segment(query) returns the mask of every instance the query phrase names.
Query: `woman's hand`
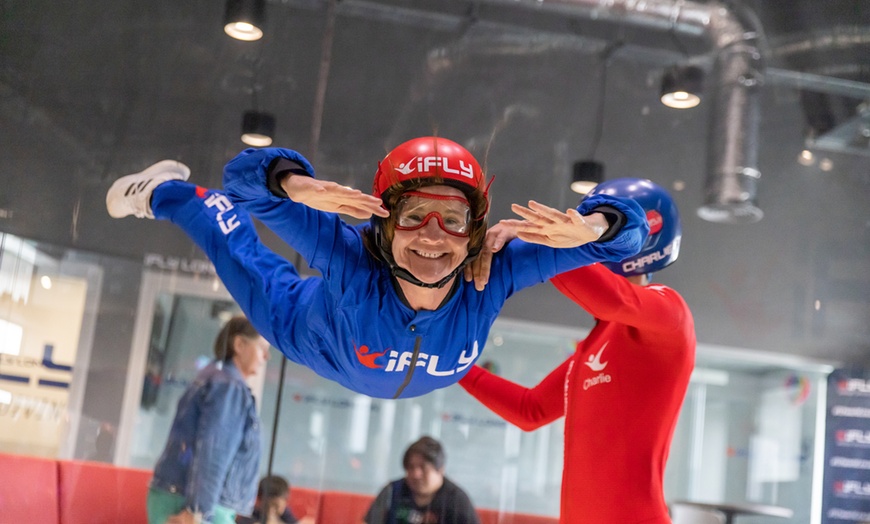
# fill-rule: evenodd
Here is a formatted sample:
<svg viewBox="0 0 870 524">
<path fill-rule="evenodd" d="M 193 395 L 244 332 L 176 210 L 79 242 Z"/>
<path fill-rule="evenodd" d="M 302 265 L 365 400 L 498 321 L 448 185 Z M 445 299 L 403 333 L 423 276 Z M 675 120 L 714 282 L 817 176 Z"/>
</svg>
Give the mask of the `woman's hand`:
<svg viewBox="0 0 870 524">
<path fill-rule="evenodd" d="M 319 180 L 308 176 L 292 174 L 281 179 L 281 185 L 291 200 L 321 211 L 345 214 L 360 219 L 367 219 L 374 215 L 385 218 L 389 216 L 389 212 L 383 207 L 381 199 L 364 193 L 359 190 L 344 186 L 331 181 Z"/>
<path fill-rule="evenodd" d="M 517 204 L 512 204 L 512 211 L 525 219 L 517 222 L 517 237 L 524 241 L 556 248 L 568 248 L 577 247 L 597 240 L 610 226 L 602 213 L 595 213 L 585 216 L 580 215 L 575 209 L 569 209 L 564 213 L 545 205 L 530 200 L 528 207 Z"/>
<path fill-rule="evenodd" d="M 610 226 L 602 213 L 593 213 L 587 216 L 582 216 L 574 209 L 569 209 L 565 213 L 531 200 L 528 208 L 514 203 L 511 209 L 525 220 L 513 219 L 503 220 L 487 230 L 484 244 L 479 254 L 464 270 L 464 277 L 467 282 L 473 282 L 477 291 L 482 291 L 488 282 L 493 255 L 515 238 L 556 248 L 565 248 L 576 247 L 597 240 Z"/>
<path fill-rule="evenodd" d="M 517 237 L 517 229 L 522 220 L 503 220 L 487 229 L 484 243 L 478 256 L 464 268 L 464 277 L 467 282 L 473 281 L 476 289 L 481 292 L 488 282 L 493 254 L 499 251 L 509 242 Z"/>
</svg>

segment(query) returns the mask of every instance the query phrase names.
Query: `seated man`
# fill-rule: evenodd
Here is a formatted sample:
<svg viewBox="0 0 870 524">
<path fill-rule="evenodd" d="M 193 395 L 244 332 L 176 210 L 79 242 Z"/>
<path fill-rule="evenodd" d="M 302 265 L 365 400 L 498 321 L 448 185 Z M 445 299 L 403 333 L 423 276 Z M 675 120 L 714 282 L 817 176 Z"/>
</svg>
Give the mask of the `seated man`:
<svg viewBox="0 0 870 524">
<path fill-rule="evenodd" d="M 289 494 L 290 486 L 286 479 L 277 475 L 264 477 L 260 480 L 254 509 L 251 517 L 237 516 L 236 524 L 315 524 L 315 519 L 311 516 L 305 516 L 298 520 L 289 509 Z"/>
<path fill-rule="evenodd" d="M 381 490 L 364 518 L 365 524 L 411 524 L 420 523 L 443 524 L 479 524 L 479 519 L 467 494 L 444 475 L 445 455 L 442 445 L 432 437 L 424 436 L 409 446 L 403 457 L 403 466 L 406 472 L 406 476 L 390 483 Z"/>
</svg>

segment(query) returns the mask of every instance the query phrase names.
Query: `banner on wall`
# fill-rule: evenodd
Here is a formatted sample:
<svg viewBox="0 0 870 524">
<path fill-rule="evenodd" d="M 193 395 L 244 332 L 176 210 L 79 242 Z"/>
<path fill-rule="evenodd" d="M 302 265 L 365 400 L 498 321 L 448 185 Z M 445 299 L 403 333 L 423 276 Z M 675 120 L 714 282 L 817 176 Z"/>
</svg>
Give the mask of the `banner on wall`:
<svg viewBox="0 0 870 524">
<path fill-rule="evenodd" d="M 72 376 L 72 366 L 54 361 L 54 345 L 44 344 L 42 360 L 23 355 L 0 354 L 0 452 L 29 454 L 52 457 L 56 455 L 68 418 L 68 403 L 69 389 Z"/>
<path fill-rule="evenodd" d="M 837 370 L 829 376 L 826 433 L 822 524 L 870 523 L 870 373 L 862 370 Z"/>
</svg>

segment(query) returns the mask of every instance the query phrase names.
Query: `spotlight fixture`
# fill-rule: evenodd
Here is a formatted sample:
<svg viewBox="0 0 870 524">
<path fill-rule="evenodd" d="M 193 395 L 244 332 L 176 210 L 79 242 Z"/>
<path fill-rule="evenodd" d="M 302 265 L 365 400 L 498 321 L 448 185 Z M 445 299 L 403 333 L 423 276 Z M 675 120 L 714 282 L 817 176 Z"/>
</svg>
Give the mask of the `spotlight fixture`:
<svg viewBox="0 0 870 524">
<path fill-rule="evenodd" d="M 585 195 L 604 180 L 604 164 L 593 160 L 582 160 L 574 163 L 573 168 L 572 180 L 570 187 L 573 191 L 581 195 Z"/>
<path fill-rule="evenodd" d="M 692 108 L 700 104 L 704 73 L 702 69 L 696 66 L 686 66 L 676 65 L 666 70 L 662 78 L 661 91 L 661 102 L 668 107 L 679 109 Z"/>
<path fill-rule="evenodd" d="M 263 32 L 262 28 L 265 20 L 265 0 L 227 0 L 224 23 L 224 29 L 227 35 L 239 40 L 248 41 L 255 41 L 263 37 Z"/>
<path fill-rule="evenodd" d="M 816 160 L 815 161 L 815 156 L 813 152 L 808 149 L 804 149 L 798 156 L 797 162 L 805 166 L 810 166 L 814 164 Z"/>
<path fill-rule="evenodd" d="M 242 132 L 241 139 L 244 143 L 254 147 L 266 147 L 272 144 L 275 129 L 276 121 L 275 117 L 269 113 L 254 111 L 246 111 L 243 116 L 242 125 Z"/>
</svg>

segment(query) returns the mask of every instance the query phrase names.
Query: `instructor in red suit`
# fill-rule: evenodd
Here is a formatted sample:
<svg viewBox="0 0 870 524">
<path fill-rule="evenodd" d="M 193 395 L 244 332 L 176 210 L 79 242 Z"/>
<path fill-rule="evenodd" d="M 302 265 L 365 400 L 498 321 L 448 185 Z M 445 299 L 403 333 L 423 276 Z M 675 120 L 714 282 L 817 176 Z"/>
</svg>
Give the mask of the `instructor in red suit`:
<svg viewBox="0 0 870 524">
<path fill-rule="evenodd" d="M 596 323 L 590 334 L 576 345 L 576 352 L 533 388 L 522 387 L 476 366 L 459 382 L 464 389 L 498 415 L 528 432 L 565 416 L 565 442 L 560 524 L 671 524 L 663 492 L 663 476 L 674 429 L 694 364 L 696 340 L 692 315 L 681 295 L 667 286 L 650 283 L 651 274 L 677 260 L 682 230 L 677 207 L 666 190 L 646 179 L 624 178 L 601 183 L 591 193 L 634 198 L 645 210 L 651 233 L 639 254 L 621 262 L 596 264 L 558 275 L 551 280 L 560 291 L 596 318 Z M 494 252 L 515 236 L 528 241 L 534 236 L 517 230 L 518 221 L 502 221 L 488 236 L 487 245 Z M 485 255 L 466 277 L 474 279 L 479 287 L 485 284 L 487 259 Z"/>
</svg>

